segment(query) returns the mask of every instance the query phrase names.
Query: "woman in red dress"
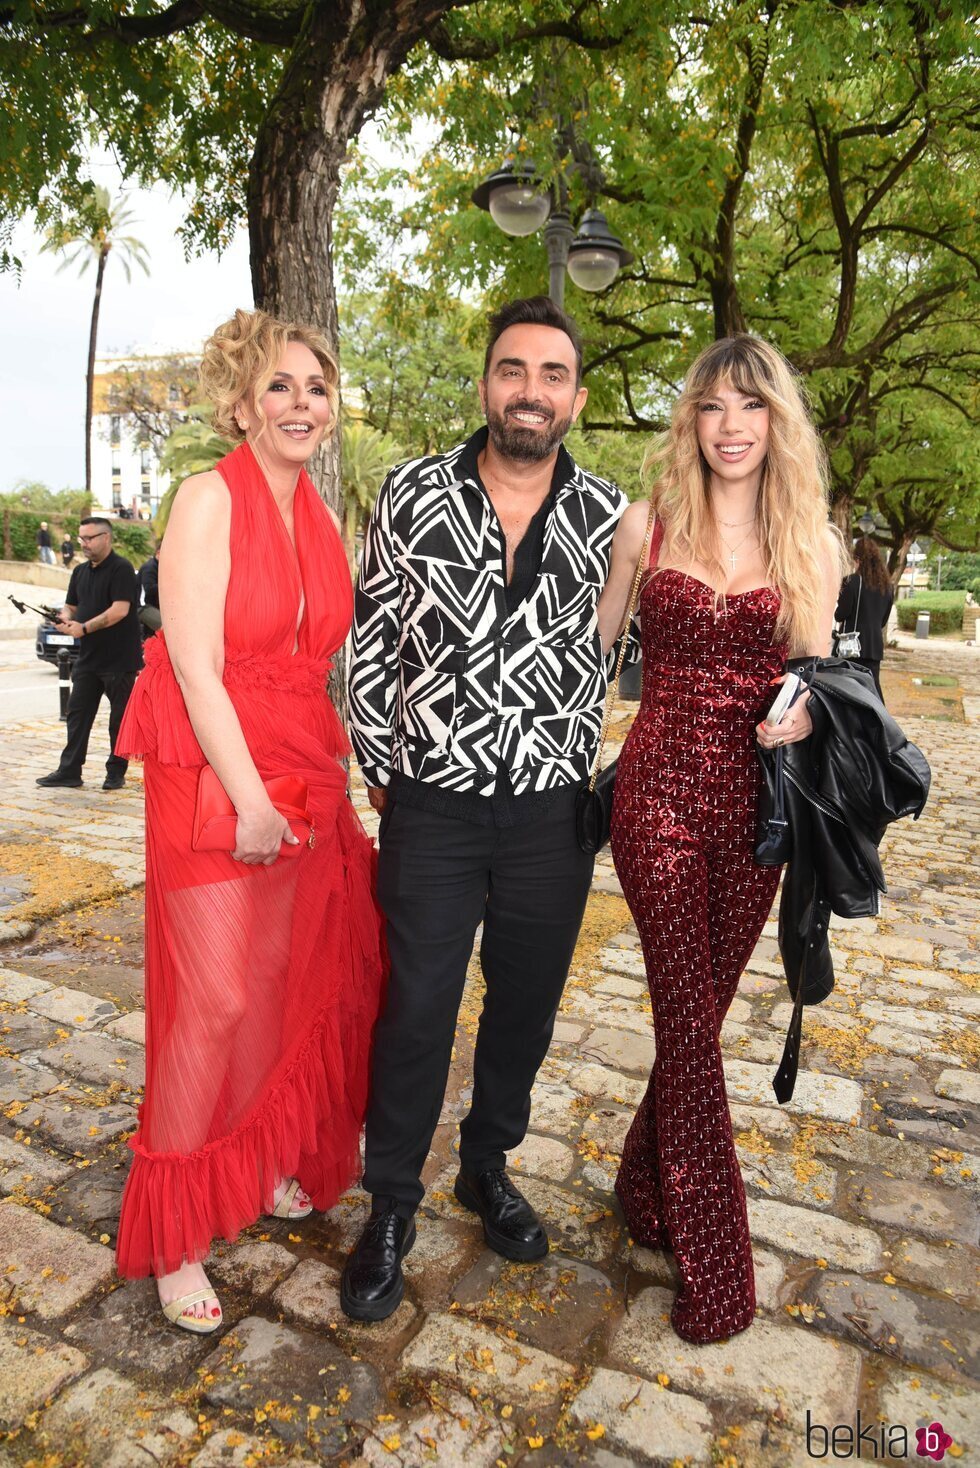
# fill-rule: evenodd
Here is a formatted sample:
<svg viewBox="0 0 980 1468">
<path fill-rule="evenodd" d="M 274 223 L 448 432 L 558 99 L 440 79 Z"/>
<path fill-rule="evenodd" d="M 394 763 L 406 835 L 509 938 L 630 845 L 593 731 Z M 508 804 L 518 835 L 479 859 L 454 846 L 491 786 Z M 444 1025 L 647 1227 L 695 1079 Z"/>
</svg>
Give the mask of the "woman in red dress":
<svg viewBox="0 0 980 1468">
<path fill-rule="evenodd" d="M 373 849 L 346 795 L 347 738 L 325 691 L 331 658 L 346 638 L 352 614 L 352 586 L 336 519 L 319 498 L 303 466 L 336 424 L 338 368 L 318 332 L 241 310 L 206 343 L 201 373 L 219 434 L 240 445 L 211 471 L 186 480 L 175 498 L 160 559 L 161 634 L 152 640 L 120 732 L 118 749 L 144 761 L 146 809 L 146 980 L 147 1084 L 118 1226 L 118 1269 L 126 1277 L 154 1275 L 166 1316 L 185 1330 L 216 1330 L 222 1312 L 201 1265 L 216 1234 L 231 1239 L 264 1211 L 295 1218 L 330 1206 L 359 1172 L 359 1134 L 366 1100 L 369 1046 L 383 975 L 380 920 L 372 898 Z M 200 850 L 192 845 L 198 783 L 204 764 L 210 765 L 237 815 L 233 850 Z M 285 774 L 305 781 L 314 837 L 302 846 L 263 784 Z"/>
<path fill-rule="evenodd" d="M 650 457 L 657 473 L 651 496 L 657 523 L 654 563 L 640 595 L 644 687 L 641 706 L 617 766 L 611 852 L 642 943 L 653 1008 L 656 1057 L 646 1094 L 628 1134 L 616 1186 L 631 1236 L 641 1245 L 673 1249 L 683 1285 L 671 1315 L 676 1333 L 698 1343 L 724 1338 L 748 1327 L 755 1314 L 754 1278 L 744 1190 L 735 1153 L 719 1040 L 721 1025 L 772 905 L 780 872 L 754 865 L 753 852 L 760 777 L 753 741 L 769 746 L 806 738 L 811 728 L 804 695 L 774 731 L 760 723 L 781 682 L 787 656 L 829 653 L 834 608 L 846 560 L 840 535 L 829 526 L 823 454 L 791 369 L 776 350 L 753 337 L 718 340 L 693 363 L 673 412 L 671 427 Z M 610 578 L 598 608 L 604 644 L 613 642 L 624 614 L 630 582 L 643 546 L 650 505 L 642 501 L 628 508 L 615 536 Z"/>
</svg>

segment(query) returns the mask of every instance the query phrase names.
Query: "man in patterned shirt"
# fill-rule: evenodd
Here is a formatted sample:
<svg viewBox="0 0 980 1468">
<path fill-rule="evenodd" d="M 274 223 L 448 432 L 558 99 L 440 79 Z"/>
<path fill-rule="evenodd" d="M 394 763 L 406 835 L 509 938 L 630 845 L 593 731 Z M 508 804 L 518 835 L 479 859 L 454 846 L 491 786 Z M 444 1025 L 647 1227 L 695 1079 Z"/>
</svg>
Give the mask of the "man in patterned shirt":
<svg viewBox="0 0 980 1468">
<path fill-rule="evenodd" d="M 548 1239 L 532 1209 L 505 1173 L 505 1154 L 526 1136 L 533 1082 L 548 1046 L 586 902 L 594 864 L 575 841 L 574 802 L 596 750 L 606 683 L 595 606 L 608 572 L 612 536 L 627 500 L 617 488 L 577 467 L 561 443 L 586 402 L 579 335 L 573 321 L 548 298 L 539 297 L 508 304 L 492 317 L 480 397 L 488 425 L 451 453 L 414 460 L 391 471 L 381 489 L 366 539 L 356 599 L 350 681 L 351 739 L 380 822 L 379 899 L 386 917 L 391 970 L 386 1006 L 375 1033 L 364 1186 L 372 1196 L 372 1214 L 345 1268 L 340 1300 L 352 1319 L 381 1320 L 393 1312 L 404 1294 L 401 1261 L 415 1240 L 414 1214 L 425 1192 L 420 1179 L 443 1103 L 460 1001 L 476 930 L 482 922 L 481 962 L 487 988 L 475 1048 L 473 1101 L 460 1129 L 459 1201 L 480 1215 L 487 1245 L 511 1260 L 535 1260 L 547 1253 Z"/>
</svg>

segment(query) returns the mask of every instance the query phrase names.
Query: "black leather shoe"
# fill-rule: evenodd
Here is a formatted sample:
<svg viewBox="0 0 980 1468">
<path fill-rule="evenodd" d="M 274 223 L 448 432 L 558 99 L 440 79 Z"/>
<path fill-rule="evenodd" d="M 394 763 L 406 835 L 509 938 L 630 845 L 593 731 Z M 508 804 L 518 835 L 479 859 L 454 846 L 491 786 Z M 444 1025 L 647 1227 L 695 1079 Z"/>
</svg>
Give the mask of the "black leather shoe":
<svg viewBox="0 0 980 1468">
<path fill-rule="evenodd" d="M 341 1281 L 340 1300 L 343 1311 L 349 1318 L 359 1321 L 381 1321 L 394 1313 L 403 1297 L 404 1285 L 401 1261 L 413 1246 L 416 1238 L 415 1220 L 401 1218 L 388 1203 L 372 1213 L 345 1265 Z"/>
<path fill-rule="evenodd" d="M 475 1175 L 460 1171 L 456 1180 L 454 1190 L 457 1200 L 465 1207 L 479 1214 L 482 1220 L 485 1240 L 487 1245 L 506 1258 L 524 1262 L 542 1259 L 549 1251 L 548 1237 L 530 1205 L 503 1170 L 491 1169 Z"/>
<path fill-rule="evenodd" d="M 102 786 L 102 791 L 113 791 L 123 789 L 126 781 L 124 776 L 117 776 L 107 775 Z"/>
<path fill-rule="evenodd" d="M 59 771 L 55 771 L 47 775 L 36 778 L 36 782 L 39 786 L 46 787 L 79 788 L 83 787 L 83 782 L 80 777 L 67 775 Z"/>
</svg>

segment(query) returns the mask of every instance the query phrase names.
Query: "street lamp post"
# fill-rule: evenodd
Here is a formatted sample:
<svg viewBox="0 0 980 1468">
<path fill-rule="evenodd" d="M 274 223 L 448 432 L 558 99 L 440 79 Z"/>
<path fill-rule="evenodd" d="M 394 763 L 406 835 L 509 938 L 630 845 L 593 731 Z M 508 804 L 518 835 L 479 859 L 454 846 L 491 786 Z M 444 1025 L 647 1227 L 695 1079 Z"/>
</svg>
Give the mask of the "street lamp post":
<svg viewBox="0 0 980 1468">
<path fill-rule="evenodd" d="M 543 187 L 533 163 L 504 164 L 472 191 L 472 202 L 487 211 L 504 232 L 515 237 L 528 236 L 544 225 L 544 236 L 549 265 L 549 297 L 559 305 L 563 305 L 566 272 L 579 288 L 593 292 L 605 289 L 615 278 L 620 268 L 631 263 L 634 257 L 611 230 L 603 212 L 590 207 L 582 217 L 577 234 L 573 229 L 567 210 L 567 192 L 563 178 L 559 180 L 557 194 Z"/>
<path fill-rule="evenodd" d="M 569 251 L 574 238 L 574 232 L 568 215 L 561 211 L 554 211 L 548 218 L 544 231 L 544 239 L 549 265 L 549 295 L 556 304 L 563 307 L 564 297 L 565 274 L 569 259 Z"/>
</svg>

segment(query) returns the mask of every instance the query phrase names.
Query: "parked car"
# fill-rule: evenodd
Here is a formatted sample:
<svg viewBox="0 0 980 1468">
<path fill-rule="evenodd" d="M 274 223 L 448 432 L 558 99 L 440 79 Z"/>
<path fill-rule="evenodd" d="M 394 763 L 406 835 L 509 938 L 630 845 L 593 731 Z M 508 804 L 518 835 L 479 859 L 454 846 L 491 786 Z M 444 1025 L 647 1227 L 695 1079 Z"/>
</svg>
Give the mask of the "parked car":
<svg viewBox="0 0 980 1468">
<path fill-rule="evenodd" d="M 57 667 L 59 655 L 64 649 L 68 651 L 69 660 L 73 663 L 78 655 L 78 642 L 48 619 L 38 623 L 36 634 L 36 655 L 39 660 L 46 661 Z"/>
</svg>

